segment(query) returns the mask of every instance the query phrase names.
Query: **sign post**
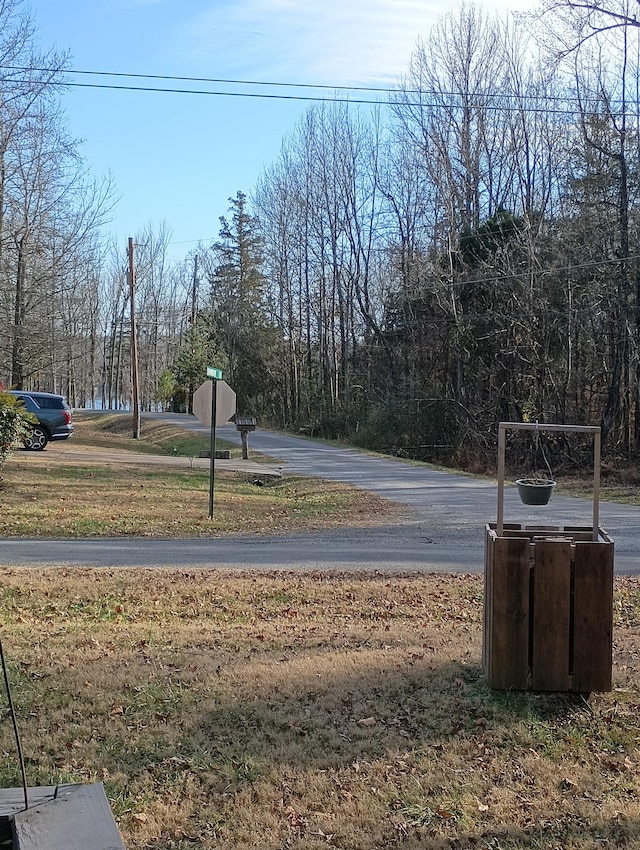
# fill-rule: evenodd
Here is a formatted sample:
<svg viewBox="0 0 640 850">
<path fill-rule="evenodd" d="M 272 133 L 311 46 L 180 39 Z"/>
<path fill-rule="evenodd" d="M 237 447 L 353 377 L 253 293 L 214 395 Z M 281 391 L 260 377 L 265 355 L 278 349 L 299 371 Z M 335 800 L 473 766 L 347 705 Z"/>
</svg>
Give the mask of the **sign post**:
<svg viewBox="0 0 640 850">
<path fill-rule="evenodd" d="M 215 462 L 215 440 L 216 418 L 217 381 L 223 379 L 222 370 L 208 366 L 206 371 L 207 377 L 211 379 L 211 419 L 210 442 L 210 471 L 209 494 L 209 507 L 208 518 L 212 520 L 214 512 L 214 484 Z"/>
</svg>

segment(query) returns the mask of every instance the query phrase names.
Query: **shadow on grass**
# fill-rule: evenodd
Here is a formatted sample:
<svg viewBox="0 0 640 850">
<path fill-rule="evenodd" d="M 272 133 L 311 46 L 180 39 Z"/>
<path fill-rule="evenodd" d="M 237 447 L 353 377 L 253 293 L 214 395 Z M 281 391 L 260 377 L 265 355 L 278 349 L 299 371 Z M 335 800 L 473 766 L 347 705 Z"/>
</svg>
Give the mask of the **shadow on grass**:
<svg viewBox="0 0 640 850">
<path fill-rule="evenodd" d="M 357 668 L 353 675 L 313 675 L 275 678 L 265 685 L 256 684 L 252 695 L 220 701 L 214 710 L 204 714 L 188 738 L 196 749 L 213 747 L 222 764 L 284 765 L 325 770 L 365 760 L 383 759 L 389 754 L 403 750 L 440 752 L 451 740 L 468 743 L 498 731 L 506 746 L 517 746 L 520 727 L 534 728 L 551 722 L 556 727 L 577 713 L 590 712 L 588 704 L 580 695 L 503 692 L 489 690 L 480 665 L 455 662 L 439 665 L 421 659 L 395 669 Z"/>
<path fill-rule="evenodd" d="M 186 736 L 185 745 L 193 751 L 181 754 L 200 763 L 204 753 L 218 789 L 234 794 L 275 776 L 284 784 L 286 776 L 331 777 L 337 788 L 356 772 L 374 777 L 369 782 L 384 785 L 380 792 L 371 796 L 371 806 L 381 805 L 382 832 L 396 843 L 432 848 L 503 850 L 558 850 L 565 847 L 638 847 L 640 821 L 619 812 L 610 820 L 596 817 L 599 804 L 587 798 L 581 801 L 562 770 L 569 770 L 573 754 L 559 751 L 576 718 L 587 727 L 592 721 L 592 709 L 581 695 L 490 691 L 478 663 L 433 664 L 421 658 L 411 664 L 390 669 L 359 669 L 351 676 L 281 678 L 255 688 L 251 697 L 219 702 Z M 533 753 L 549 766 L 533 782 L 542 782 L 551 775 L 548 800 L 542 819 L 538 810 L 527 824 L 526 803 L 521 802 L 511 821 L 493 820 L 494 831 L 484 831 L 480 815 L 477 830 L 464 830 L 464 815 L 457 830 L 458 813 L 442 813 L 437 802 L 474 782 L 478 794 L 489 793 L 493 783 L 509 788 L 514 800 L 533 790 L 518 763 L 520 755 Z M 481 765 L 486 754 L 502 749 L 501 775 L 491 779 L 493 754 Z M 597 756 L 593 758 L 593 770 L 605 770 Z M 562 784 L 568 782 L 564 801 Z M 365 780 L 362 793 L 370 793 Z"/>
<path fill-rule="evenodd" d="M 162 799 L 194 800 L 198 814 L 189 815 L 195 835 L 200 821 L 235 824 L 249 817 L 263 836 L 278 825 L 272 841 L 254 846 L 309 848 L 318 844 L 311 830 L 335 821 L 337 831 L 352 838 L 328 846 L 355 848 L 407 847 L 434 850 L 592 850 L 598 846 L 639 847 L 640 829 L 635 802 L 618 791 L 621 811 L 609 819 L 600 813 L 597 799 L 584 796 L 563 779 L 579 759 L 587 760 L 601 784 L 609 769 L 614 773 L 593 751 L 589 740 L 566 744 L 575 727 L 592 725 L 593 710 L 581 696 L 491 691 L 477 662 L 439 661 L 428 651 L 406 659 L 396 655 L 347 653 L 352 666 L 330 667 L 332 660 L 320 652 L 315 659 L 290 657 L 275 663 L 270 653 L 254 653 L 219 671 L 219 685 L 210 677 L 194 699 L 185 685 L 171 711 L 154 717 L 150 691 L 134 685 L 146 713 L 138 725 L 133 704 L 112 719 L 109 736 L 96 743 L 95 764 L 119 779 L 106 782 L 111 800 L 123 796 L 114 813 L 126 820 L 133 807 L 146 805 L 152 792 Z M 496 787 L 514 806 L 479 814 L 478 803 Z M 524 758 L 535 758 L 547 768 L 530 783 Z M 253 846 L 236 840 L 235 826 L 228 829 L 229 843 L 215 846 Z M 530 815 L 524 795 L 540 795 Z M 298 825 L 297 811 L 310 812 Z M 154 680 L 160 699 L 163 682 Z M 162 841 L 147 848 L 172 846 Z M 318 807 L 331 814 L 312 813 Z"/>
<path fill-rule="evenodd" d="M 609 821 L 588 819 L 582 820 L 578 817 L 556 818 L 550 817 L 547 822 L 530 829 L 512 829 L 507 826 L 500 830 L 475 834 L 462 835 L 447 839 L 441 839 L 431 843 L 427 842 L 423 846 L 433 850 L 561 850 L 571 847 L 607 847 L 636 849 L 640 838 L 640 821 L 619 815 Z"/>
</svg>

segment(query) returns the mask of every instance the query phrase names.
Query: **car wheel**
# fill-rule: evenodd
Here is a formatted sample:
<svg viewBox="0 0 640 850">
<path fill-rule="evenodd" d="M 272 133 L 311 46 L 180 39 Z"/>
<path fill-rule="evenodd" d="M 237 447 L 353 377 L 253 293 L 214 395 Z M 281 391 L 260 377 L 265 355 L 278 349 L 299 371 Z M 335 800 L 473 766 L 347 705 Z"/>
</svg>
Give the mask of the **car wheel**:
<svg viewBox="0 0 640 850">
<path fill-rule="evenodd" d="M 43 451 L 49 441 L 47 433 L 42 427 L 36 426 L 24 441 L 24 445 L 27 450 L 38 451 Z"/>
</svg>

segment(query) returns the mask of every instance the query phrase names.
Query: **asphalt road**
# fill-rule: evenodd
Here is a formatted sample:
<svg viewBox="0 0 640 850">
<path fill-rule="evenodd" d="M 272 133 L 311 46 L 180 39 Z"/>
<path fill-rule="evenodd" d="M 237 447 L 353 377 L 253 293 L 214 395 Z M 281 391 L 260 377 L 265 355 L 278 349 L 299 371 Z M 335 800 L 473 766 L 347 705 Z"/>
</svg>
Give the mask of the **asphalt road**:
<svg viewBox="0 0 640 850">
<path fill-rule="evenodd" d="M 0 562 L 11 565 L 165 566 L 280 569 L 307 569 L 481 572 L 483 568 L 485 524 L 496 519 L 497 487 L 494 482 L 442 472 L 425 466 L 363 454 L 349 449 L 332 447 L 310 440 L 259 430 L 250 435 L 249 448 L 278 459 L 274 466 L 283 473 L 300 473 L 349 482 L 406 506 L 404 518 L 383 527 L 349 529 L 271 536 L 264 535 L 188 540 L 125 539 L 51 540 L 2 539 Z M 615 541 L 615 567 L 618 574 L 640 574 L 640 508 L 600 503 L 600 524 Z M 514 488 L 505 489 L 505 520 L 538 524 L 591 526 L 592 501 L 558 496 L 544 508 L 526 508 L 521 505 Z M 153 414 L 187 428 L 209 431 L 193 417 L 177 414 Z M 218 428 L 219 437 L 240 442 L 234 426 Z"/>
</svg>

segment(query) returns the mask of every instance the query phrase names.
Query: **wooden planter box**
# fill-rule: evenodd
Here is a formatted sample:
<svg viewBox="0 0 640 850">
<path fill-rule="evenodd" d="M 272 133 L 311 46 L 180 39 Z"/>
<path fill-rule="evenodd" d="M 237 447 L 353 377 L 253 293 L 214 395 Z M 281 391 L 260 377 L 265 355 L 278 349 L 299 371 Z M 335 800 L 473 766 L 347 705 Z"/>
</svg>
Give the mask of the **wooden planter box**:
<svg viewBox="0 0 640 850">
<path fill-rule="evenodd" d="M 498 447 L 498 499 L 497 522 L 488 524 L 485 531 L 485 597 L 483 647 L 483 662 L 489 686 L 498 689 L 587 692 L 612 690 L 612 641 L 614 544 L 598 523 L 600 452 L 600 428 L 589 426 L 538 425 L 530 423 L 500 423 Z M 535 430 L 582 432 L 594 435 L 594 490 L 592 527 L 504 523 L 504 459 L 506 430 Z"/>
<path fill-rule="evenodd" d="M 588 692 L 612 690 L 613 543 L 601 528 L 598 541 L 592 540 L 592 528 L 560 527 L 533 527 L 505 524 L 502 537 L 497 535 L 495 524 L 488 524 L 485 534 L 485 611 L 483 653 L 484 667 L 490 687 L 497 689 Z"/>
</svg>

